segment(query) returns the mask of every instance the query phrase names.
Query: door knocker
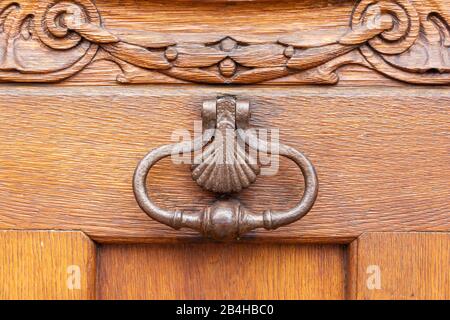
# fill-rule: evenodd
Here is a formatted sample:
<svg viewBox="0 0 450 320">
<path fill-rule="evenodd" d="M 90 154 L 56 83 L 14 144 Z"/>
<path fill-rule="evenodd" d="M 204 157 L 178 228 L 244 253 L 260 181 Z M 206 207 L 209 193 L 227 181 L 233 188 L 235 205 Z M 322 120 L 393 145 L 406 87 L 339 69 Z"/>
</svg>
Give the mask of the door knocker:
<svg viewBox="0 0 450 320">
<path fill-rule="evenodd" d="M 205 101 L 202 108 L 203 134 L 192 141 L 184 142 L 163 146 L 153 150 L 142 159 L 136 168 L 133 180 L 133 188 L 136 199 L 141 209 L 154 219 L 176 229 L 187 227 L 198 231 L 205 236 L 218 240 L 233 240 L 254 229 L 261 228 L 272 230 L 284 225 L 297 221 L 309 212 L 315 202 L 318 192 L 318 179 L 313 165 L 302 153 L 284 144 L 264 141 L 257 136 L 248 126 L 250 115 L 250 105 L 248 101 L 239 100 L 232 96 L 221 96 L 216 99 Z M 260 172 L 260 166 L 248 150 L 259 151 L 269 153 L 276 150 L 279 155 L 289 158 L 301 169 L 305 185 L 303 196 L 295 207 L 285 211 L 277 211 L 267 210 L 262 213 L 255 213 L 248 210 L 237 200 L 232 198 L 231 194 L 236 193 L 252 184 Z M 146 184 L 147 177 L 153 165 L 163 158 L 170 156 L 175 152 L 180 153 L 188 153 L 202 151 L 195 157 L 192 169 L 192 177 L 203 189 L 223 195 L 214 203 L 200 212 L 194 213 L 183 212 L 176 210 L 165 210 L 160 208 L 153 203 L 148 195 Z"/>
</svg>

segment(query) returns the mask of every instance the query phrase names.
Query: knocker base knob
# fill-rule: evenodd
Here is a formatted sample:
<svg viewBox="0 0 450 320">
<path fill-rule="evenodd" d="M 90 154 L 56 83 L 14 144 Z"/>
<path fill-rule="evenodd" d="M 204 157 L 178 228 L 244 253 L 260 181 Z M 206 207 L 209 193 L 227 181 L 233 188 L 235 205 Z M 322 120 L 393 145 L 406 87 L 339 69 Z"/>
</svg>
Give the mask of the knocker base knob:
<svg viewBox="0 0 450 320">
<path fill-rule="evenodd" d="M 223 241 L 237 239 L 240 234 L 240 219 L 243 212 L 240 211 L 245 210 L 237 200 L 228 199 L 226 200 L 218 200 L 211 206 L 205 209 L 203 213 L 202 226 L 202 232 L 204 235 L 214 239 Z"/>
<path fill-rule="evenodd" d="M 217 201 L 211 206 L 205 209 L 203 213 L 200 231 L 204 236 L 221 241 L 226 241 L 239 239 L 242 235 L 256 228 L 263 227 L 264 223 L 262 215 L 257 215 L 253 214 L 248 210 L 236 199 L 222 199 Z"/>
</svg>

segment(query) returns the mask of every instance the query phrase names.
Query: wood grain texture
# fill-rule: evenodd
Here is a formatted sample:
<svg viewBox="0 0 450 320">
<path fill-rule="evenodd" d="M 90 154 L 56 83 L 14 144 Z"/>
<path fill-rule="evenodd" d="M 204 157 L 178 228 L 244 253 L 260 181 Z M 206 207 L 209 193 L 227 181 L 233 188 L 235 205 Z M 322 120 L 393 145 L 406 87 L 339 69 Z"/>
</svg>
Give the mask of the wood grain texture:
<svg viewBox="0 0 450 320">
<path fill-rule="evenodd" d="M 99 299 L 257 299 L 342 299 L 344 294 L 344 247 L 334 245 L 305 245 L 301 246 L 289 245 L 199 244 L 181 245 L 105 245 L 100 247 L 99 262 Z"/>
<path fill-rule="evenodd" d="M 275 241 L 322 241 L 347 243 L 366 231 L 450 231 L 448 182 L 450 177 L 448 111 L 450 96 L 448 90 L 365 89 L 269 88 L 260 89 L 224 88 L 207 89 L 195 88 L 164 88 L 148 86 L 140 88 L 84 88 L 4 87 L 0 89 L 0 185 L 0 228 L 29 229 L 80 229 L 97 241 L 181 241 L 198 239 L 197 234 L 183 230 L 176 231 L 149 219 L 137 206 L 132 190 L 132 175 L 139 160 L 151 149 L 169 143 L 174 130 L 192 130 L 194 120 L 199 120 L 202 101 L 213 98 L 219 93 L 230 93 L 251 101 L 253 108 L 251 126 L 280 129 L 281 141 L 305 153 L 315 165 L 320 180 L 319 196 L 312 211 L 299 222 L 272 232 L 259 231 L 249 235 L 246 239 Z M 214 201 L 213 195 L 203 191 L 192 181 L 189 165 L 175 165 L 165 159 L 153 169 L 149 183 L 152 197 L 159 206 L 171 209 L 198 210 Z M 239 194 L 239 199 L 251 210 L 261 212 L 267 208 L 282 209 L 295 204 L 302 189 L 300 174 L 293 164 L 282 159 L 277 176 L 260 176 L 254 185 Z"/>
<path fill-rule="evenodd" d="M 351 268 L 354 272 L 350 274 L 349 283 L 353 283 L 349 292 L 349 297 L 355 299 L 450 299 L 450 233 L 416 233 L 370 233 L 364 234 L 352 243 L 350 253 L 350 262 Z M 380 289 L 368 289 L 367 282 L 369 277 L 373 274 L 372 270 L 366 270 L 370 266 L 376 266 L 380 267 L 381 285 Z"/>
<path fill-rule="evenodd" d="M 1 8 L 0 38 L 4 40 L 0 46 L 0 82 L 57 82 L 72 77 L 90 67 L 89 78 L 83 76 L 72 83 L 90 81 L 103 83 L 105 77 L 118 83 L 161 83 L 252 84 L 256 83 L 279 84 L 338 84 L 341 67 L 351 65 L 365 68 L 365 77 L 361 77 L 350 68 L 350 75 L 364 83 L 370 68 L 385 77 L 416 84 L 450 84 L 450 68 L 448 46 L 450 36 L 445 8 L 449 0 L 436 1 L 424 0 L 397 0 L 373 3 L 369 1 L 256 1 L 244 2 L 174 1 L 170 3 L 158 1 L 99 1 L 83 0 L 59 2 L 52 0 L 19 0 L 15 2 L 4 1 Z"/>
<path fill-rule="evenodd" d="M 96 248 L 94 243 L 81 232 L 43 231 L 0 231 L 0 299 L 40 299 L 95 299 L 96 255 Z M 77 277 L 76 267 L 79 267 L 80 281 L 72 277 Z"/>
</svg>

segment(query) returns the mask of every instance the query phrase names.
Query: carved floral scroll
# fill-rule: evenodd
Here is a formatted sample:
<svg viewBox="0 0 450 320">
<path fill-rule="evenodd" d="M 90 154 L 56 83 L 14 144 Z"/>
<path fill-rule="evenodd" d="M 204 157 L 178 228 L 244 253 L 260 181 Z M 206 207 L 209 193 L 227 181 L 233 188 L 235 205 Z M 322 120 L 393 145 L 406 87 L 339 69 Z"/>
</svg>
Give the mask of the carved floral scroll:
<svg viewBox="0 0 450 320">
<path fill-rule="evenodd" d="M 347 27 L 333 32 L 320 30 L 306 34 L 283 34 L 275 41 L 257 37 L 196 35 L 180 37 L 150 32 L 109 29 L 103 25 L 100 12 L 90 0 L 44 0 L 40 1 L 0 1 L 0 82 L 57 82 L 72 76 L 97 60 L 109 60 L 117 64 L 123 71 L 116 78 L 121 83 L 146 82 L 158 82 L 145 74 L 156 72 L 176 81 L 216 84 L 245 84 L 258 83 L 291 77 L 299 84 L 307 83 L 334 84 L 339 80 L 336 70 L 342 66 L 352 64 L 364 65 L 394 79 L 417 84 L 450 84 L 450 29 L 447 21 L 437 12 L 424 10 L 419 0 L 360 0 L 355 6 Z"/>
</svg>

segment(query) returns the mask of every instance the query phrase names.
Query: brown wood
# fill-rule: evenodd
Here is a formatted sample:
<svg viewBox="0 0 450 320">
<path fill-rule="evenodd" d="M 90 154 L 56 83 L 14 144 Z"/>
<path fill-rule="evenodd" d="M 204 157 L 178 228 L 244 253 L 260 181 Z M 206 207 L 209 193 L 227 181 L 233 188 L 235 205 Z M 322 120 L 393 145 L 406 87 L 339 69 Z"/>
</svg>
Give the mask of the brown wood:
<svg viewBox="0 0 450 320">
<path fill-rule="evenodd" d="M 43 231 L 0 231 L 0 299 L 95 299 L 96 255 L 96 248 L 94 243 L 81 232 Z M 78 281 L 78 274 L 81 278 Z"/>
<path fill-rule="evenodd" d="M 252 126 L 267 128 L 279 128 L 281 141 L 304 152 L 315 165 L 320 180 L 319 195 L 312 211 L 299 222 L 272 232 L 258 232 L 248 237 L 276 241 L 310 241 L 349 242 L 365 231 L 450 231 L 448 181 L 450 176 L 448 147 L 449 143 L 447 113 L 450 96 L 448 90 L 432 89 L 413 90 L 401 89 L 295 89 L 271 88 L 246 90 L 240 89 L 161 88 L 157 87 L 135 88 L 18 88 L 4 87 L 0 92 L 0 150 L 0 182 L 0 228 L 37 229 L 81 229 L 96 241 L 170 241 L 197 238 L 197 233 L 173 230 L 149 219 L 137 205 L 132 192 L 132 174 L 139 160 L 151 149 L 169 143 L 174 129 L 191 130 L 194 120 L 199 120 L 202 101 L 214 97 L 218 92 L 235 94 L 250 100 L 253 106 Z M 188 165 L 173 165 L 167 160 L 155 166 L 151 178 L 154 201 L 164 208 L 198 210 L 209 204 L 215 197 L 203 191 L 193 182 Z M 278 176 L 260 176 L 254 185 L 242 192 L 239 197 L 248 208 L 260 212 L 270 207 L 282 210 L 295 204 L 302 189 L 299 183 L 299 173 L 289 161 L 281 161 Z"/>
<path fill-rule="evenodd" d="M 334 245 L 308 245 L 298 246 L 292 245 L 203 244 L 177 245 L 109 245 L 101 246 L 99 256 L 99 299 L 340 299 L 344 297 L 344 247 Z"/>
<path fill-rule="evenodd" d="M 349 297 L 355 299 L 450 299 L 450 233 L 369 233 L 363 235 L 353 242 L 350 249 L 350 263 L 351 269 L 349 280 Z M 368 279 L 373 273 L 369 266 L 375 266 L 379 267 L 381 279 L 380 289 L 368 289 L 375 287 L 367 284 Z"/>
<path fill-rule="evenodd" d="M 100 298 L 255 298 L 398 299 L 429 298 L 449 299 L 450 167 L 448 109 L 450 102 L 450 0 L 335 1 L 215 0 L 210 1 L 166 0 L 5 0 L 0 2 L 0 105 L 0 229 L 10 229 L 0 232 L 0 298 L 95 298 L 96 240 L 102 243 L 97 289 Z M 240 243 L 226 244 L 204 242 L 196 232 L 183 229 L 176 231 L 149 218 L 140 209 L 133 194 L 133 172 L 140 159 L 152 149 L 178 141 L 170 136 L 178 130 L 190 131 L 201 118 L 201 102 L 228 94 L 252 103 L 251 127 L 280 130 L 281 142 L 303 152 L 317 168 L 320 192 L 312 210 L 300 221 L 272 232 L 262 230 L 247 234 Z M 152 199 L 161 210 L 179 209 L 188 215 L 210 206 L 217 198 L 194 183 L 189 165 L 175 165 L 167 159 L 156 164 L 147 183 Z M 304 189 L 300 172 L 290 160 L 282 159 L 276 176 L 259 176 L 254 183 L 235 197 L 250 212 L 284 211 L 295 206 Z M 67 265 L 81 265 L 81 290 L 67 290 Z M 233 209 L 237 217 L 244 217 L 236 207 L 215 206 L 215 213 Z M 381 278 L 371 277 L 370 287 L 381 285 L 381 289 L 369 289 L 367 279 L 380 271 Z M 264 227 L 271 226 L 273 219 L 265 218 Z M 215 183 L 201 185 L 213 191 Z"/>
</svg>

